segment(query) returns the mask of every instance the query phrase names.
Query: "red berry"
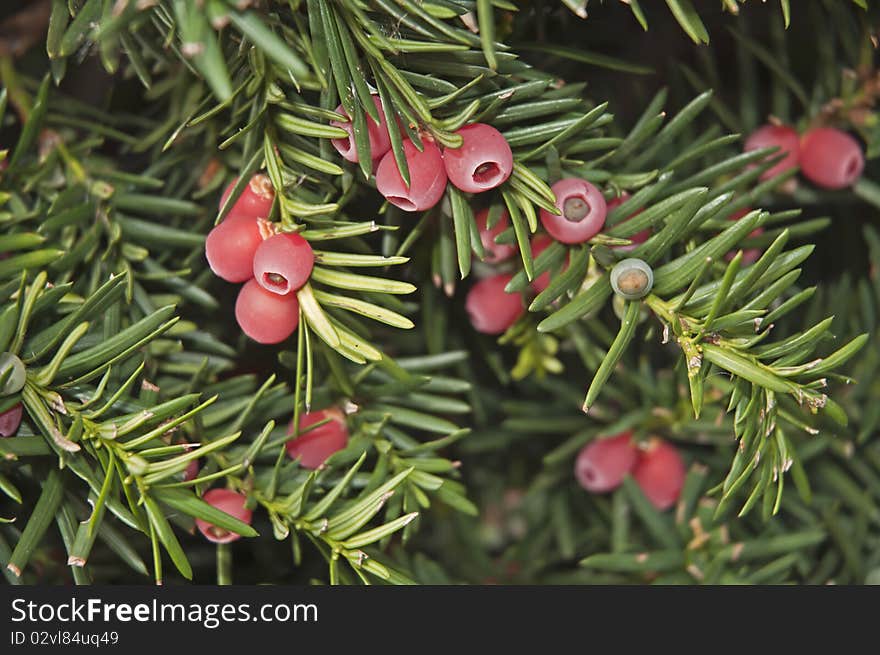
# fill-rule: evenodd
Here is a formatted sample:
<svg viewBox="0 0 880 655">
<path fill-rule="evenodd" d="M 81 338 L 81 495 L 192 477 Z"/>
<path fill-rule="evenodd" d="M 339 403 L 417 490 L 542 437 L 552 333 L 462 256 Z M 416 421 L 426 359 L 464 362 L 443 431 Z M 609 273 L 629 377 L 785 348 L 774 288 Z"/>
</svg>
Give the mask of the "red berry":
<svg viewBox="0 0 880 655">
<path fill-rule="evenodd" d="M 407 186 L 400 174 L 392 152 L 385 153 L 376 170 L 376 183 L 378 191 L 391 203 L 405 211 L 420 211 L 429 209 L 438 203 L 445 190 L 447 179 L 440 150 L 434 142 L 427 140 L 423 141 L 424 149 L 421 153 L 409 139 L 403 142 L 404 153 L 409 169 L 411 185 Z"/>
<path fill-rule="evenodd" d="M 318 468 L 334 453 L 345 448 L 348 442 L 349 434 L 344 414 L 336 407 L 327 409 L 310 412 L 302 415 L 299 422 L 300 436 L 287 442 L 286 449 L 290 458 L 295 460 L 299 457 L 299 462 L 302 467 L 313 470 Z M 287 434 L 292 436 L 295 432 L 292 421 Z M 315 428 L 307 430 L 309 427 L 326 420 L 327 422 Z"/>
<path fill-rule="evenodd" d="M 618 196 L 616 196 L 606 202 L 607 213 L 615 208 L 621 205 L 631 197 L 629 193 L 624 191 Z"/>
<path fill-rule="evenodd" d="M 246 507 L 246 497 L 229 489 L 221 488 L 214 488 L 204 494 L 203 500 L 213 507 L 249 525 L 252 520 L 252 511 Z M 240 535 L 209 523 L 202 519 L 196 518 L 196 526 L 205 538 L 214 543 L 223 544 L 238 540 Z"/>
<path fill-rule="evenodd" d="M 253 261 L 252 275 L 262 287 L 276 294 L 285 295 L 301 288 L 308 280 L 313 269 L 314 255 L 311 246 L 302 236 L 292 233 L 282 233 L 273 236 L 263 241 L 256 250 Z"/>
<path fill-rule="evenodd" d="M 861 176 L 865 163 L 864 155 L 858 142 L 847 133 L 834 128 L 822 127 L 808 131 L 801 141 L 801 170 L 805 177 L 818 186 L 828 189 L 842 189 L 850 186 Z"/>
<path fill-rule="evenodd" d="M 768 147 L 779 147 L 778 151 L 767 157 L 775 157 L 781 154 L 786 155 L 783 159 L 764 172 L 760 177 L 761 180 L 766 180 L 797 166 L 800 158 L 800 138 L 796 130 L 788 126 L 766 124 L 754 131 L 746 140 L 744 146 L 744 152 L 747 152 Z"/>
<path fill-rule="evenodd" d="M 256 218 L 265 218 L 269 216 L 274 200 L 275 192 L 269 177 L 264 174 L 256 174 L 251 179 L 229 212 Z M 222 208 L 238 180 L 236 177 L 226 188 L 220 200 L 219 208 Z"/>
<path fill-rule="evenodd" d="M 192 459 L 187 465 L 182 474 L 182 481 L 191 481 L 197 477 L 200 469 L 199 460 L 197 459 Z M 196 447 L 194 444 L 184 443 L 183 446 L 184 452 L 189 453 Z"/>
<path fill-rule="evenodd" d="M 189 462 L 183 473 L 182 481 L 190 481 L 195 479 L 198 475 L 200 468 L 199 464 L 197 459 Z"/>
<path fill-rule="evenodd" d="M 376 123 L 370 115 L 365 113 L 371 158 L 375 160 L 389 151 L 391 147 L 391 143 L 386 121 L 379 96 L 373 94 L 372 99 L 379 113 L 380 122 Z M 354 139 L 354 129 L 351 121 L 331 121 L 331 125 L 341 128 L 350 134 L 345 138 L 338 138 L 330 140 L 332 144 L 342 157 L 351 162 L 358 163 L 359 159 Z M 336 112 L 344 115 L 349 116 L 342 105 L 338 105 Z"/>
<path fill-rule="evenodd" d="M 603 227 L 607 211 L 606 203 L 599 189 L 585 180 L 574 178 L 565 178 L 554 184 L 552 189 L 557 198 L 556 207 L 561 213 L 555 216 L 542 208 L 540 215 L 543 226 L 550 235 L 558 241 L 569 244 L 585 242 L 597 234 Z"/>
<path fill-rule="evenodd" d="M 501 274 L 479 280 L 467 293 L 465 307 L 473 327 L 479 332 L 494 335 L 504 333 L 524 313 L 524 309 L 521 296 L 517 293 L 507 293 L 504 289 L 513 276 L 509 274 Z"/>
<path fill-rule="evenodd" d="M 593 441 L 582 448 L 576 459 L 575 466 L 575 475 L 579 483 L 585 490 L 595 493 L 603 493 L 611 491 L 619 486 L 625 477 L 634 467 L 638 459 L 638 449 L 632 438 L 632 431 L 627 431 L 618 435 Z"/>
<path fill-rule="evenodd" d="M 625 246 L 617 246 L 613 249 L 620 251 L 627 252 L 632 250 L 639 245 L 645 242 L 651 236 L 652 232 L 651 228 L 647 228 L 627 237 L 633 243 Z M 621 195 L 613 198 L 607 202 L 607 213 L 619 206 L 629 199 L 631 195 L 622 191 Z M 622 225 L 644 211 L 642 208 L 638 210 L 615 225 Z"/>
<path fill-rule="evenodd" d="M 513 169 L 513 156 L 509 145 L 501 133 L 492 126 L 480 123 L 464 126 L 456 132 L 464 139 L 460 148 L 446 148 L 443 153 L 443 162 L 450 182 L 463 191 L 471 193 L 478 193 L 495 188 L 507 180 Z"/>
<path fill-rule="evenodd" d="M 676 447 L 671 444 L 655 437 L 649 444 L 647 449 L 641 453 L 632 475 L 642 491 L 655 507 L 662 510 L 672 507 L 677 501 L 684 483 L 686 472 L 685 465 Z"/>
<path fill-rule="evenodd" d="M 23 409 L 20 402 L 0 414 L 0 437 L 10 437 L 15 435 L 20 425 L 22 419 Z"/>
<path fill-rule="evenodd" d="M 232 213 L 222 222 L 211 230 L 206 239 L 205 246 L 206 257 L 210 267 L 217 276 L 229 282 L 237 283 L 246 281 L 253 277 L 253 262 L 255 253 L 262 242 L 263 238 L 257 218 L 251 215 Z"/>
<path fill-rule="evenodd" d="M 533 259 L 537 258 L 543 251 L 553 243 L 553 239 L 544 234 L 539 234 L 532 237 L 530 245 Z M 546 271 L 531 281 L 531 286 L 536 293 L 541 293 L 546 289 L 550 282 L 550 272 Z"/>
<path fill-rule="evenodd" d="M 753 248 L 743 250 L 742 264 L 745 265 L 753 263 L 759 259 L 762 253 L 761 249 Z M 742 218 L 753 210 L 749 207 L 735 212 L 730 216 L 728 220 L 735 221 Z M 761 235 L 764 231 L 763 227 L 758 227 L 750 233 L 748 237 L 755 237 Z M 725 261 L 731 261 L 735 256 L 737 251 L 731 251 L 725 254 Z"/>
<path fill-rule="evenodd" d="M 512 244 L 497 244 L 494 239 L 509 227 L 509 215 L 506 209 L 502 211 L 501 215 L 493 228 L 487 229 L 487 221 L 490 209 L 486 208 L 476 214 L 475 219 L 479 231 L 482 244 L 485 251 L 484 261 L 491 263 L 497 263 L 508 259 L 516 253 L 516 246 Z"/>
<path fill-rule="evenodd" d="M 287 339 L 297 328 L 299 320 L 299 305 L 295 292 L 283 296 L 265 289 L 252 278 L 241 288 L 236 302 L 235 311 L 236 320 L 244 333 L 253 340 L 263 344 L 275 344 Z"/>
</svg>

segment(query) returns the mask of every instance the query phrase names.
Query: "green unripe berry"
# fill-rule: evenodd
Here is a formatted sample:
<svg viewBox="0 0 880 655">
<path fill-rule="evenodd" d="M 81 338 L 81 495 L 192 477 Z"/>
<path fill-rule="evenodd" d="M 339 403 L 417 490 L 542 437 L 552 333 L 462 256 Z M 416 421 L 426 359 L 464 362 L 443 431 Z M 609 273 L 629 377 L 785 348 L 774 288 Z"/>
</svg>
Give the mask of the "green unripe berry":
<svg viewBox="0 0 880 655">
<path fill-rule="evenodd" d="M 653 272 L 650 266 L 642 260 L 634 258 L 629 258 L 621 261 L 612 269 L 610 277 L 611 286 L 615 293 L 626 300 L 636 300 L 648 295 L 653 285 Z"/>
<path fill-rule="evenodd" d="M 24 387 L 26 378 L 26 370 L 24 365 L 20 359 L 14 354 L 8 352 L 4 352 L 0 354 L 0 396 L 8 396 L 17 393 Z"/>
</svg>

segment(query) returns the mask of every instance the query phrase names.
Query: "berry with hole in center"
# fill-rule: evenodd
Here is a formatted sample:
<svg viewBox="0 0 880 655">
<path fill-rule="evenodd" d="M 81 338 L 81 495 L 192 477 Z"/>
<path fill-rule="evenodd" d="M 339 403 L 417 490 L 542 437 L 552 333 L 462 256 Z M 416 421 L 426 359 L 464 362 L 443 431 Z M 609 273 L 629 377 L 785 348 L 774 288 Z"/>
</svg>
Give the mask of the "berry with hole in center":
<svg viewBox="0 0 880 655">
<path fill-rule="evenodd" d="M 300 234 L 290 233 L 281 233 L 272 236 L 262 242 L 258 247 L 254 255 L 252 270 L 254 279 L 265 289 L 275 294 L 286 295 L 299 289 L 309 280 L 314 264 L 314 253 L 309 243 Z"/>
<path fill-rule="evenodd" d="M 465 307 L 473 327 L 477 331 L 485 334 L 496 335 L 501 334 L 511 327 L 524 312 L 521 295 L 517 293 L 506 293 L 505 288 L 513 276 L 509 274 L 500 274 L 478 281 L 469 291 L 466 298 Z"/>
<path fill-rule="evenodd" d="M 0 437 L 11 437 L 16 434 L 21 423 L 23 411 L 22 403 L 18 403 L 0 414 Z"/>
<path fill-rule="evenodd" d="M 364 113 L 366 122 L 370 153 L 371 159 L 375 160 L 388 152 L 391 147 L 391 141 L 381 101 L 378 95 L 373 95 L 372 100 L 378 111 L 379 119 L 378 123 L 368 114 Z M 331 121 L 331 125 L 338 127 L 348 132 L 348 136 L 344 138 L 337 138 L 331 139 L 331 143 L 343 158 L 354 163 L 360 162 L 355 144 L 353 123 L 349 120 L 345 122 L 337 121 Z M 343 106 L 339 105 L 335 112 L 349 117 Z"/>
<path fill-rule="evenodd" d="M 211 230 L 205 241 L 205 254 L 211 270 L 219 277 L 229 282 L 237 283 L 246 281 L 253 277 L 253 269 L 254 255 L 264 240 L 257 217 L 245 214 L 234 213 L 227 216 L 225 220 Z"/>
<path fill-rule="evenodd" d="M 246 507 L 246 497 L 229 489 L 221 488 L 215 488 L 206 492 L 201 499 L 213 507 L 249 525 L 252 521 L 252 511 Z M 196 526 L 205 538 L 214 543 L 221 544 L 229 543 L 240 539 L 240 535 L 226 529 L 214 525 L 200 518 L 196 518 Z"/>
<path fill-rule="evenodd" d="M 585 180 L 577 178 L 566 178 L 557 182 L 551 187 L 556 197 L 556 208 L 561 212 L 557 216 L 542 208 L 540 214 L 541 221 L 546 231 L 556 240 L 568 244 L 583 243 L 598 234 L 604 225 L 607 209 L 605 200 L 598 188 Z"/>
<path fill-rule="evenodd" d="M 489 207 L 475 214 L 475 219 L 485 253 L 483 261 L 494 264 L 508 259 L 516 253 L 516 246 L 512 244 L 500 244 L 495 242 L 495 238 L 509 228 L 509 215 L 506 209 L 502 210 L 500 217 L 491 230 L 487 226 Z"/>
<path fill-rule="evenodd" d="M 818 186 L 827 189 L 836 190 L 849 187 L 858 180 L 864 170 L 865 158 L 858 141 L 847 133 L 834 128 L 820 127 L 806 132 L 801 141 L 801 171 L 805 177 Z"/>
<path fill-rule="evenodd" d="M 627 431 L 612 437 L 595 439 L 582 448 L 575 461 L 575 476 L 578 482 L 585 490 L 595 493 L 606 493 L 620 486 L 624 478 L 637 463 L 639 452 L 631 431 Z"/>
<path fill-rule="evenodd" d="M 230 214 L 244 215 L 254 218 L 266 218 L 270 215 L 275 196 L 275 191 L 269 177 L 264 174 L 256 174 L 250 180 L 230 210 Z M 239 179 L 235 178 L 226 188 L 221 198 L 218 209 L 222 209 Z"/>
<path fill-rule="evenodd" d="M 294 460 L 298 459 L 302 467 L 313 470 L 319 468 L 332 454 L 345 448 L 348 442 L 349 434 L 345 416 L 339 408 L 332 407 L 327 409 L 309 412 L 300 416 L 299 427 L 300 435 L 286 443 L 286 450 L 289 457 Z M 290 436 L 296 432 L 292 421 L 286 433 Z M 309 428 L 319 423 L 323 423 L 317 427 Z"/>
<path fill-rule="evenodd" d="M 446 148 L 443 153 L 443 161 L 449 181 L 458 188 L 469 193 L 479 193 L 495 188 L 507 180 L 513 169 L 513 156 L 508 142 L 498 130 L 488 124 L 476 123 L 461 128 L 456 133 L 464 139 L 460 148 Z"/>
<path fill-rule="evenodd" d="M 670 508 L 677 502 L 683 486 L 686 473 L 685 464 L 678 450 L 674 445 L 655 437 L 651 439 L 646 449 L 641 452 L 637 463 L 632 473 L 634 479 L 644 494 L 657 509 L 662 510 Z"/>
<path fill-rule="evenodd" d="M 423 140 L 424 150 L 420 152 L 412 141 L 408 139 L 403 141 L 403 148 L 410 175 L 410 183 L 408 187 L 400 174 L 393 152 L 386 153 L 379 163 L 375 174 L 377 190 L 392 204 L 407 212 L 421 211 L 429 209 L 438 203 L 446 188 L 447 177 L 443 164 L 442 156 L 436 143 L 427 139 Z"/>
<path fill-rule="evenodd" d="M 297 328 L 299 321 L 299 303 L 295 292 L 283 296 L 265 289 L 255 280 L 251 279 L 243 285 L 238 295 L 235 307 L 235 316 L 239 326 L 247 336 L 261 344 L 275 344 L 287 339 Z"/>
<path fill-rule="evenodd" d="M 781 125 L 765 124 L 754 131 L 745 141 L 743 151 L 747 152 L 768 147 L 778 147 L 777 151 L 767 157 L 772 158 L 784 154 L 784 158 L 762 173 L 760 177 L 761 181 L 769 179 L 798 166 L 800 155 L 800 138 L 796 130 L 789 126 Z"/>
</svg>

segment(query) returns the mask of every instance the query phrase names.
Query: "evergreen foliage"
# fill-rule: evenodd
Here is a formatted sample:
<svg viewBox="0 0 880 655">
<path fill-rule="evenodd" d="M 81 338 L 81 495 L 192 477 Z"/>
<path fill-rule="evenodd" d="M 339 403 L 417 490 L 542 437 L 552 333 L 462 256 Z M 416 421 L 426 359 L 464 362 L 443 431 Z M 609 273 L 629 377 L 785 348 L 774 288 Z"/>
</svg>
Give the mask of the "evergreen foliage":
<svg viewBox="0 0 880 655">
<path fill-rule="evenodd" d="M 23 389 L 0 395 L 0 413 L 22 403 L 25 417 L 15 437 L 0 438 L 0 562 L 8 582 L 200 582 L 343 583 L 863 583 L 880 577 L 880 342 L 875 329 L 880 313 L 880 188 L 874 178 L 880 142 L 877 12 L 866 0 L 691 3 L 471 0 L 31 0 L 0 9 L 0 284 L 0 350 L 20 357 L 27 371 Z M 316 258 L 311 280 L 298 293 L 301 323 L 294 337 L 274 348 L 247 341 L 233 321 L 234 293 L 207 268 L 203 242 L 260 170 L 278 191 L 270 221 L 309 240 Z M 404 139 L 457 148 L 464 124 L 484 121 L 500 130 L 514 151 L 514 173 L 498 189 L 473 197 L 449 185 L 440 205 L 415 215 L 379 201 L 366 126 L 381 111 L 388 123 L 394 159 L 408 181 Z M 574 457 L 588 441 L 627 430 L 675 442 L 690 466 L 676 509 L 657 511 L 630 477 L 612 495 L 589 495 L 572 477 Z M 869 164 L 852 190 L 822 191 L 790 172 L 761 179 L 782 156 L 773 147 L 743 153 L 741 139 L 770 116 L 801 128 L 828 123 L 860 136 Z M 462 308 L 464 291 L 489 270 L 474 213 L 488 205 L 490 226 L 506 211 L 511 225 L 496 240 L 517 246 L 508 291 L 528 293 L 527 313 L 499 339 L 474 333 Z M 578 176 L 625 200 L 609 212 L 603 231 L 582 245 L 555 243 L 536 256 L 530 244 L 542 209 L 555 212 L 552 182 Z M 286 457 L 285 444 L 303 412 L 333 405 L 345 409 L 352 439 L 322 467 L 312 472 Z M 610 269 L 627 256 L 653 266 L 654 288 L 643 300 L 620 300 L 611 290 Z M 251 527 L 200 500 L 214 485 L 241 491 L 256 511 Z M 346 137 L 338 104 L 352 120 L 359 164 L 343 161 L 330 140 Z M 197 518 L 242 535 L 234 544 L 213 546 L 193 530 Z M 551 282 L 541 293 L 528 294 L 530 281 L 549 270 Z M 653 236 L 625 253 L 618 248 L 648 227 Z M 218 210 L 220 192 L 236 176 L 233 193 Z M 182 475 L 194 459 L 202 465 L 195 480 Z M 644 49 L 664 42 L 668 62 Z M 0 390 L 15 372 L 0 365 Z M 752 247 L 762 252 L 751 264 L 743 256 Z"/>
</svg>

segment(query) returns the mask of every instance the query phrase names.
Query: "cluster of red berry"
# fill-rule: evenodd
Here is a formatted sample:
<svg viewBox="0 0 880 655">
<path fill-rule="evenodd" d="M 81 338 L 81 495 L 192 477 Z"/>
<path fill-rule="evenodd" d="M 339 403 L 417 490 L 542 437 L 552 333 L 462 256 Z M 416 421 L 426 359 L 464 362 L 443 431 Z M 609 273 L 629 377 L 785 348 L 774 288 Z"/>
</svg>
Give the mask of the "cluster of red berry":
<svg viewBox="0 0 880 655">
<path fill-rule="evenodd" d="M 617 435 L 592 441 L 579 452 L 575 462 L 575 476 L 580 485 L 586 490 L 593 493 L 607 493 L 619 487 L 627 474 L 631 475 L 649 501 L 660 510 L 665 510 L 673 506 L 677 501 L 684 483 L 686 468 L 677 448 L 664 440 L 654 437 L 642 449 L 635 441 L 630 430 Z"/>
<path fill-rule="evenodd" d="M 448 181 L 466 193 L 480 193 L 495 188 L 507 180 L 513 170 L 513 156 L 509 145 L 503 135 L 490 125 L 478 123 L 464 126 L 455 133 L 463 139 L 461 147 L 442 150 L 427 134 L 418 146 L 410 139 L 403 139 L 403 153 L 410 176 L 410 184 L 406 183 L 400 173 L 391 146 L 391 141 L 380 99 L 372 96 L 381 121 L 377 122 L 370 117 L 366 117 L 370 153 L 374 163 L 376 188 L 389 202 L 405 211 L 423 211 L 435 206 L 442 197 Z M 359 158 L 354 142 L 354 131 L 351 121 L 330 123 L 347 131 L 350 136 L 331 141 L 335 148 L 347 161 L 358 162 Z M 336 112 L 348 116 L 341 104 Z"/>
<path fill-rule="evenodd" d="M 212 229 L 206 240 L 206 257 L 213 272 L 224 280 L 235 283 L 245 282 L 239 293 L 235 308 L 236 319 L 243 332 L 252 339 L 263 344 L 279 343 L 289 337 L 297 328 L 299 321 L 299 305 L 296 293 L 309 279 L 314 263 L 314 254 L 308 242 L 300 234 L 277 232 L 273 224 L 267 220 L 273 206 L 275 193 L 268 176 L 258 174 L 251 179 L 223 222 Z M 220 202 L 221 209 L 238 180 L 234 180 L 227 188 Z"/>
<path fill-rule="evenodd" d="M 304 413 L 299 419 L 299 430 L 301 434 L 285 443 L 288 457 L 299 462 L 301 467 L 312 470 L 319 469 L 331 455 L 347 446 L 349 434 L 345 416 L 337 407 Z M 225 488 L 214 488 L 204 493 L 203 500 L 214 507 L 248 524 L 252 522 L 252 511 L 246 505 L 247 500 L 246 496 Z M 214 543 L 228 543 L 241 538 L 237 534 L 199 519 L 196 523 L 199 530 L 205 538 Z M 196 476 L 188 468 L 184 475 L 184 479 L 192 479 Z M 297 432 L 292 421 L 287 433 L 289 437 Z"/>
<path fill-rule="evenodd" d="M 551 190 L 555 193 L 558 215 L 542 209 L 539 217 L 546 233 L 536 234 L 531 240 L 530 246 L 533 259 L 538 257 L 554 240 L 567 245 L 583 243 L 597 235 L 604 227 L 607 213 L 630 197 L 625 192 L 607 202 L 599 189 L 588 181 L 577 178 L 565 178 L 552 185 Z M 501 334 L 514 324 L 524 311 L 521 295 L 504 292 L 512 274 L 500 273 L 480 280 L 470 289 L 466 301 L 466 308 L 472 324 L 477 331 L 488 334 Z M 483 209 L 475 218 L 486 255 L 484 261 L 491 264 L 497 264 L 509 259 L 517 252 L 514 245 L 496 243 L 495 239 L 509 228 L 509 214 L 504 210 L 494 225 L 488 226 L 489 209 Z M 627 251 L 646 241 L 652 232 L 647 228 L 630 237 L 631 244 L 617 247 L 622 251 Z M 537 294 L 545 290 L 550 282 L 550 272 L 544 272 L 531 282 L 531 290 Z M 640 212 L 636 212 L 622 221 L 628 221 Z"/>
<path fill-rule="evenodd" d="M 866 161 L 860 145 L 852 136 L 838 129 L 827 127 L 813 128 L 801 136 L 792 127 L 768 124 L 755 131 L 747 140 L 744 147 L 745 151 L 774 146 L 786 155 L 760 176 L 763 181 L 797 166 L 808 180 L 824 189 L 841 189 L 852 185 L 861 175 Z M 551 242 L 551 238 L 565 244 L 578 244 L 589 240 L 602 229 L 607 213 L 631 197 L 625 192 L 607 202 L 599 189 L 586 180 L 566 177 L 551 186 L 556 198 L 557 215 L 542 209 L 540 216 L 546 235 L 536 235 L 531 242 L 532 257 L 537 257 Z M 480 281 L 471 288 L 466 301 L 466 310 L 475 329 L 486 334 L 501 334 L 514 324 L 524 312 L 521 295 L 504 292 L 511 278 L 510 274 L 500 273 Z M 488 263 L 496 264 L 512 257 L 517 250 L 512 244 L 495 244 L 495 238 L 510 227 L 506 211 L 490 229 L 487 225 L 488 210 L 484 210 L 475 216 Z M 631 245 L 616 247 L 621 251 L 628 251 L 647 240 L 653 232 L 648 228 L 630 236 Z M 541 293 L 549 283 L 549 273 L 545 272 L 531 283 L 534 293 Z M 751 247 L 743 252 L 743 264 L 749 264 L 757 260 L 762 252 Z M 753 210 L 747 208 L 733 214 L 729 220 L 738 220 Z M 755 237 L 764 232 L 759 226 L 748 236 Z M 636 212 L 622 221 L 628 221 L 641 212 Z M 728 253 L 727 260 L 731 260 L 735 253 Z"/>
<path fill-rule="evenodd" d="M 858 141 L 846 132 L 830 127 L 815 127 L 805 132 L 802 136 L 792 127 L 784 125 L 766 124 L 759 128 L 749 136 L 744 145 L 745 152 L 767 147 L 778 147 L 779 151 L 774 156 L 785 154 L 784 158 L 763 173 L 760 179 L 765 180 L 798 166 L 805 177 L 815 185 L 825 189 L 836 190 L 849 187 L 859 179 L 864 168 L 865 158 Z"/>
<path fill-rule="evenodd" d="M 525 312 L 521 295 L 506 293 L 505 288 L 513 276 L 509 273 L 498 273 L 480 280 L 468 291 L 465 307 L 473 327 L 479 332 L 496 335 L 504 332 Z M 484 261 L 490 264 L 499 264 L 513 257 L 517 250 L 513 244 L 496 243 L 495 238 L 510 227 L 509 215 L 506 210 L 502 210 L 495 223 L 489 228 L 490 208 L 485 208 L 474 216 L 485 254 Z M 531 248 L 534 257 L 550 244 L 550 239 L 543 235 L 538 235 L 532 239 Z"/>
<path fill-rule="evenodd" d="M 510 147 L 503 135 L 490 125 L 478 123 L 465 126 L 456 132 L 463 140 L 461 147 L 441 150 L 434 141 L 426 138 L 419 149 L 409 138 L 403 141 L 404 154 L 410 174 L 410 185 L 406 184 L 399 172 L 380 99 L 373 97 L 380 121 L 366 117 L 370 155 L 375 165 L 377 190 L 391 203 L 407 211 L 427 210 L 437 204 L 444 193 L 447 181 L 466 193 L 481 193 L 501 185 L 513 171 L 513 159 Z M 542 208 L 540 217 L 545 233 L 532 238 L 530 246 L 533 257 L 537 257 L 555 240 L 564 244 L 583 244 L 601 231 L 608 211 L 628 198 L 626 193 L 607 204 L 601 191 L 586 179 L 564 178 L 551 186 L 556 198 L 557 215 Z M 495 335 L 505 332 L 523 315 L 524 309 L 522 294 L 504 291 L 513 274 L 499 272 L 476 283 L 469 291 L 465 306 L 473 326 L 479 332 Z M 513 257 L 517 248 L 511 244 L 496 243 L 495 238 L 510 228 L 509 215 L 505 210 L 493 225 L 488 225 L 489 209 L 483 209 L 475 217 L 487 263 L 498 264 Z M 334 147 L 347 161 L 358 162 L 359 156 L 354 141 L 354 129 L 351 121 L 335 121 L 330 123 L 347 131 L 349 137 L 332 140 Z M 532 280 L 531 288 L 536 295 L 546 289 L 550 281 L 549 271 Z M 633 245 L 621 247 L 629 250 L 650 237 L 650 230 L 642 230 L 631 239 Z M 348 117 L 341 104 L 336 112 Z"/>
<path fill-rule="evenodd" d="M 744 145 L 744 152 L 770 147 L 778 147 L 778 152 L 772 156 L 785 155 L 782 159 L 761 174 L 760 179 L 767 180 L 799 166 L 803 175 L 816 186 L 830 190 L 837 190 L 849 187 L 859 179 L 864 168 L 865 158 L 858 141 L 846 132 L 831 127 L 817 127 L 809 130 L 802 136 L 792 127 L 784 125 L 766 124 L 757 129 L 749 136 Z M 748 248 L 743 251 L 742 264 L 753 264 L 762 254 L 760 249 Z M 735 222 L 754 210 L 746 208 L 732 214 L 728 219 Z M 750 232 L 749 237 L 757 237 L 765 231 L 761 226 Z M 736 254 L 732 251 L 724 257 L 729 262 Z"/>
</svg>

